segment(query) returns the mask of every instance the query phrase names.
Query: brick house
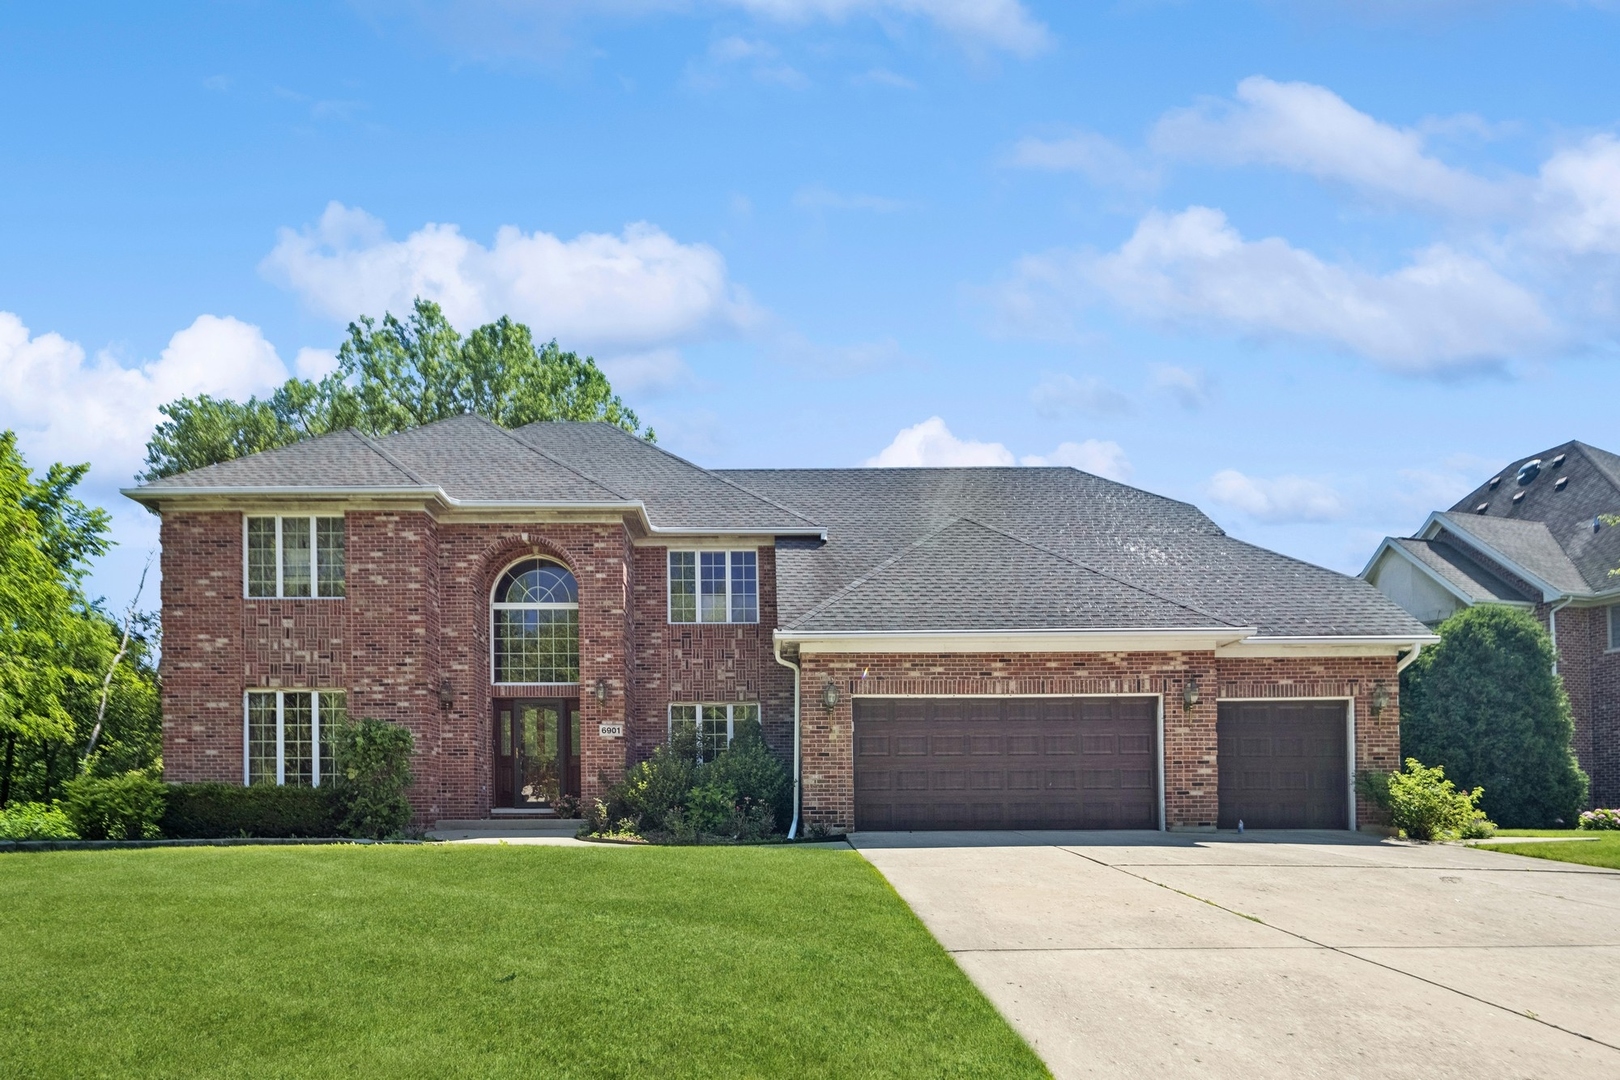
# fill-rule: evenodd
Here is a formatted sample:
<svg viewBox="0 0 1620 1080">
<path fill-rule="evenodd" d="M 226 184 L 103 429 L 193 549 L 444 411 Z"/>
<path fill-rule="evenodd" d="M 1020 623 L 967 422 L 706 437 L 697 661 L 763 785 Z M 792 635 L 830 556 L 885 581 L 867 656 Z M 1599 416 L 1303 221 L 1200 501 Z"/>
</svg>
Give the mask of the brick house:
<svg viewBox="0 0 1620 1080">
<path fill-rule="evenodd" d="M 1592 781 L 1591 798 L 1599 806 L 1620 805 L 1620 577 L 1609 572 L 1620 567 L 1620 530 L 1603 524 L 1602 516 L 1620 513 L 1620 457 L 1576 440 L 1511 463 L 1446 511 L 1434 511 L 1412 537 L 1384 538 L 1361 575 L 1425 624 L 1435 626 L 1462 608 L 1484 603 L 1514 606 L 1532 612 L 1550 634 L 1575 722 L 1574 750 Z"/>
<path fill-rule="evenodd" d="M 1373 820 L 1352 791 L 1354 769 L 1398 764 L 1398 666 L 1433 635 L 1371 585 L 1231 539 L 1195 507 L 1065 468 L 709 471 L 604 424 L 542 423 L 511 431 L 465 416 L 378 440 L 347 431 L 164 479 L 126 493 L 162 515 L 164 764 L 169 780 L 318 784 L 331 766 L 321 728 L 342 712 L 402 722 L 417 738 L 415 805 L 419 821 L 549 813 L 568 795 L 591 800 L 680 726 L 720 741 L 754 721 L 796 774 L 802 828 L 1093 828 L 1350 827 Z"/>
</svg>

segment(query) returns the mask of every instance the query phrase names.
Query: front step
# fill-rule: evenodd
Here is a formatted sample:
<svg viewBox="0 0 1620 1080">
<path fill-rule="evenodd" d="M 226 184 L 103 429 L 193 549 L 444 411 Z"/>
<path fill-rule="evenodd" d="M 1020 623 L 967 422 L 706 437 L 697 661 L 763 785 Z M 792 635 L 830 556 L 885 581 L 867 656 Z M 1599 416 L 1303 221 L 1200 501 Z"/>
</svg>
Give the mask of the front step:
<svg viewBox="0 0 1620 1080">
<path fill-rule="evenodd" d="M 433 833 L 465 833 L 481 835 L 545 836 L 574 837 L 584 823 L 583 819 L 527 816 L 514 816 L 482 819 L 442 819 L 435 822 Z"/>
</svg>

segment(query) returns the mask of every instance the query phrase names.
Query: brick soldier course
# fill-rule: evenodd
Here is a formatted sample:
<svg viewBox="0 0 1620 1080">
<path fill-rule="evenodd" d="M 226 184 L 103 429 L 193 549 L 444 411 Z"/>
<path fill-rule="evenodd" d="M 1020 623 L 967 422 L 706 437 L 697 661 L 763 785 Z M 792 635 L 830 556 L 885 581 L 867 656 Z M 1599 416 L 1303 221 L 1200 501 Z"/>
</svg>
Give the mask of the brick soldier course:
<svg viewBox="0 0 1620 1080">
<path fill-rule="evenodd" d="M 672 704 L 757 706 L 768 745 L 792 763 L 798 681 L 803 825 L 855 829 L 855 702 L 863 698 L 1151 697 L 1162 719 L 1162 820 L 1168 828 L 1213 828 L 1219 813 L 1220 703 L 1239 700 L 1343 702 L 1357 768 L 1393 768 L 1399 753 L 1398 664 L 1433 635 L 1368 584 L 1236 542 L 1192 507 L 1068 469 L 707 471 L 602 424 L 537 424 L 511 433 L 467 416 L 378 441 L 345 432 L 167 479 L 129 492 L 162 515 L 164 760 L 168 780 L 244 782 L 248 693 L 281 690 L 345 691 L 348 713 L 403 723 L 416 735 L 414 806 L 419 822 L 486 817 L 495 811 L 496 701 L 565 698 L 579 715 L 579 797 L 591 800 L 669 737 Z M 577 586 L 578 676 L 567 684 L 497 684 L 491 665 L 491 593 L 507 568 L 534 557 L 567 569 Z M 245 517 L 343 518 L 343 596 L 327 598 L 247 598 Z M 671 621 L 670 552 L 753 552 L 757 618 L 731 622 Z M 1357 806 L 1355 821 L 1373 825 L 1369 807 Z"/>
</svg>

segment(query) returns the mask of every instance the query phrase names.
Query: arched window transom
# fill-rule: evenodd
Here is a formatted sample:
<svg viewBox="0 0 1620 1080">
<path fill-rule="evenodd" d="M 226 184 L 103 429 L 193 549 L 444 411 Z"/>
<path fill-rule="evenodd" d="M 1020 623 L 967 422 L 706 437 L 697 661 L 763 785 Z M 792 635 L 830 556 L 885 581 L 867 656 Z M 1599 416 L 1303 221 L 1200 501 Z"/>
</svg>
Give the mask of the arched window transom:
<svg viewBox="0 0 1620 1080">
<path fill-rule="evenodd" d="M 524 560 L 510 567 L 499 579 L 492 598 L 493 679 L 496 684 L 578 683 L 579 673 L 578 625 L 578 596 L 576 578 L 561 565 L 537 558 Z"/>
</svg>

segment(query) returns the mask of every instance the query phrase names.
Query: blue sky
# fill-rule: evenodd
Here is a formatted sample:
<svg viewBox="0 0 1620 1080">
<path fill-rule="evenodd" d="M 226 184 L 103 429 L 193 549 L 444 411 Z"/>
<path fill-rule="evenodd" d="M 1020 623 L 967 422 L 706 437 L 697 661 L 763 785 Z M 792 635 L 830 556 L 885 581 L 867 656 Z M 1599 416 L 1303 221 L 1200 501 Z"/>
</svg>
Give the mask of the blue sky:
<svg viewBox="0 0 1620 1080">
<path fill-rule="evenodd" d="M 120 606 L 156 532 L 145 511 L 119 505 L 162 401 L 187 392 L 245 395 L 326 366 L 348 319 L 432 295 L 464 329 L 506 311 L 600 362 L 667 447 L 708 466 L 1071 463 L 1199 504 L 1235 535 L 1338 569 L 1357 572 L 1382 535 L 1407 532 L 1514 457 L 1574 437 L 1619 450 L 1620 206 L 1620 8 L 1595 2 L 1039 2 L 1035 0 L 424 0 L 420 3 L 5 6 L 0 14 L 0 425 L 16 428 L 33 463 L 92 461 L 91 495 L 115 509 L 120 546 L 92 583 Z"/>
</svg>

